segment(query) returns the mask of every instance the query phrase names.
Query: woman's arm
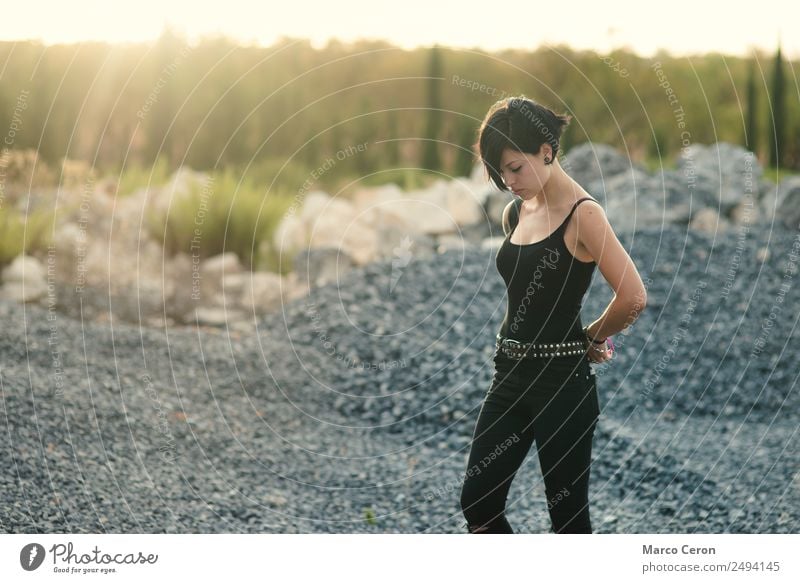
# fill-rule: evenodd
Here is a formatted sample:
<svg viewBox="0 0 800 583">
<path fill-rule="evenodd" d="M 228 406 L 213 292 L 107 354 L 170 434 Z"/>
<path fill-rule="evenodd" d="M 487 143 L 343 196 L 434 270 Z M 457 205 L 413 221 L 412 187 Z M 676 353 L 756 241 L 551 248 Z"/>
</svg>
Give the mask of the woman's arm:
<svg viewBox="0 0 800 583">
<path fill-rule="evenodd" d="M 589 201 L 578 206 L 575 212 L 578 223 L 578 239 L 591 255 L 600 271 L 616 294 L 601 316 L 587 327 L 587 332 L 592 338 L 601 339 L 611 336 L 625 329 L 635 321 L 646 305 L 647 299 L 646 289 L 635 265 L 615 234 L 602 207 L 594 201 Z"/>
</svg>

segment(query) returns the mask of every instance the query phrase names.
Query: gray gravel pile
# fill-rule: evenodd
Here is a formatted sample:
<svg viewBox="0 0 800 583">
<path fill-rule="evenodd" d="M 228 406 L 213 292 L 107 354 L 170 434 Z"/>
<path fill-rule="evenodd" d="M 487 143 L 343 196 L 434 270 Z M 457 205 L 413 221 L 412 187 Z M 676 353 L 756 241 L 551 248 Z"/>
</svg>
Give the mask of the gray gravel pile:
<svg viewBox="0 0 800 583">
<path fill-rule="evenodd" d="M 493 372 L 494 337 L 505 310 L 505 289 L 494 265 L 494 251 L 471 248 L 395 266 L 390 262 L 372 264 L 258 322 L 253 334 L 211 329 L 145 329 L 125 324 L 88 322 L 39 308 L 0 304 L 3 421 L 0 488 L 0 530 L 12 532 L 465 532 L 457 498 L 474 424 Z M 797 308 L 797 232 L 765 229 L 705 235 L 671 227 L 638 231 L 624 241 L 648 286 L 649 306 L 626 335 L 617 336 L 618 353 L 613 361 L 596 367 L 602 412 L 596 435 L 591 485 L 592 517 L 595 532 L 797 532 L 800 521 L 800 477 L 798 473 Z M 538 460 L 533 450 L 515 479 L 508 500 L 508 518 L 518 532 L 547 532 L 549 526 Z M 598 270 L 583 309 L 585 323 L 598 316 L 613 295 Z"/>
</svg>

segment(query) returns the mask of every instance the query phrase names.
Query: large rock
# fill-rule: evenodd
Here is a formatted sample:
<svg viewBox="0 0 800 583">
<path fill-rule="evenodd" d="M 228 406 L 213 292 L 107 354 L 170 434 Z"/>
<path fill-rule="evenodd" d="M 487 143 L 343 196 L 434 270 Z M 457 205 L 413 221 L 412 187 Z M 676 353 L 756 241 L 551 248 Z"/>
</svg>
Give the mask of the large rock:
<svg viewBox="0 0 800 583">
<path fill-rule="evenodd" d="M 631 171 L 633 168 L 642 169 L 639 165 L 635 164 L 627 157 L 611 146 L 600 143 L 585 142 L 572 148 L 561 157 L 559 161 L 566 172 L 584 188 L 588 190 L 590 184 L 598 180 L 607 179 L 612 176 Z"/>
<path fill-rule="evenodd" d="M 689 226 L 693 230 L 710 234 L 714 234 L 718 232 L 730 229 L 730 223 L 719 215 L 713 208 L 704 207 L 694 214 Z"/>
<path fill-rule="evenodd" d="M 437 180 L 429 188 L 410 192 L 403 202 L 403 210 L 406 214 L 409 221 L 414 221 L 418 232 L 433 236 L 447 234 L 456 232 L 458 224 L 455 219 L 450 213 L 450 205 L 448 199 L 448 187 L 445 180 Z"/>
<path fill-rule="evenodd" d="M 489 237 L 483 240 L 480 248 L 497 252 L 505 240 L 505 236 L 497 236 L 493 237 Z"/>
<path fill-rule="evenodd" d="M 322 191 L 311 191 L 305 197 L 302 208 L 285 216 L 277 228 L 273 243 L 281 254 L 295 254 L 305 249 L 338 249 L 346 253 L 355 265 L 363 265 L 378 260 L 391 258 L 396 249 L 409 241 L 422 253 L 434 252 L 436 235 L 456 234 L 463 227 L 485 219 L 485 214 L 478 198 L 482 188 L 476 188 L 468 179 L 451 181 L 439 180 L 427 188 L 405 193 L 393 184 L 360 189 L 348 200 L 332 198 Z M 327 264 L 330 251 L 318 253 L 318 258 Z M 330 275 L 324 269 L 319 281 L 331 281 Z"/>
<path fill-rule="evenodd" d="M 468 179 L 468 186 L 472 189 L 473 195 L 481 206 L 485 209 L 487 199 L 493 192 L 497 192 L 497 188 L 491 181 L 483 163 L 479 162 L 474 165 L 471 173 Z"/>
<path fill-rule="evenodd" d="M 227 277 L 234 276 L 243 272 L 242 266 L 237 255 L 232 252 L 227 252 L 209 258 L 203 261 L 200 267 L 201 279 L 201 287 L 202 293 L 212 296 L 222 291 Z"/>
<path fill-rule="evenodd" d="M 460 235 L 444 235 L 438 238 L 436 250 L 440 253 L 443 253 L 449 250 L 463 251 L 472 244 Z"/>
<path fill-rule="evenodd" d="M 743 147 L 724 142 L 709 145 L 693 144 L 683 149 L 677 160 L 677 171 L 688 177 L 696 176 L 702 180 L 696 190 L 704 199 L 704 205 L 717 209 L 721 216 L 729 216 L 732 210 L 740 204 L 745 197 L 751 197 L 754 201 L 760 199 L 759 190 L 763 171 L 755 155 Z"/>
<path fill-rule="evenodd" d="M 704 204 L 695 197 L 686 178 L 682 173 L 672 170 L 662 170 L 655 173 L 652 180 L 648 179 L 647 184 L 643 186 L 651 192 L 650 196 L 656 197 L 659 204 L 663 204 L 664 214 L 664 221 L 681 224 L 688 224 L 693 214 Z"/>
<path fill-rule="evenodd" d="M 283 277 L 275 273 L 267 272 L 244 272 L 227 276 L 222 291 L 212 296 L 203 298 L 202 304 L 187 312 L 189 321 L 197 320 L 206 325 L 221 325 L 225 322 L 248 319 L 254 314 L 261 315 L 281 309 L 284 303 L 305 295 L 309 289 L 300 284 L 295 274 Z"/>
<path fill-rule="evenodd" d="M 217 307 L 198 307 L 190 314 L 184 317 L 185 321 L 190 324 L 196 324 L 200 326 L 221 327 L 231 326 L 234 322 L 240 322 L 246 319 L 246 315 L 240 310 Z"/>
<path fill-rule="evenodd" d="M 346 214 L 326 211 L 311 227 L 309 247 L 314 248 L 336 248 L 341 250 L 351 257 L 356 264 L 363 265 L 378 259 L 378 234 L 375 229 L 360 221 L 355 220 Z"/>
<path fill-rule="evenodd" d="M 202 271 L 203 275 L 221 282 L 223 276 L 231 274 L 241 273 L 243 269 L 237 255 L 232 252 L 227 252 L 210 257 L 202 262 Z"/>
<path fill-rule="evenodd" d="M 168 316 L 177 319 L 181 319 L 199 306 L 202 298 L 202 286 L 201 261 L 185 253 L 180 253 L 167 259 L 164 265 L 164 308 Z"/>
<path fill-rule="evenodd" d="M 305 223 L 298 213 L 287 213 L 281 220 L 276 229 L 272 239 L 274 249 L 282 256 L 285 254 L 290 254 L 308 244 L 308 235 Z"/>
<path fill-rule="evenodd" d="M 56 277 L 61 281 L 74 285 L 76 277 L 76 265 L 87 239 L 87 232 L 74 222 L 68 222 L 57 225 L 52 241 L 55 252 L 54 264 Z"/>
<path fill-rule="evenodd" d="M 300 216 L 304 233 L 308 248 L 334 248 L 343 249 L 358 265 L 363 265 L 378 258 L 377 244 L 378 236 L 374 228 L 367 223 L 350 201 L 340 198 L 333 198 L 321 192 L 315 191 L 307 194 Z M 278 247 L 286 251 L 287 247 L 283 245 Z"/>
<path fill-rule="evenodd" d="M 393 183 L 371 187 L 365 187 L 361 188 L 355 192 L 352 198 L 352 202 L 358 212 L 368 212 L 373 209 L 380 209 L 387 203 L 391 203 L 403 199 L 405 195 L 404 191 L 397 185 Z"/>
<path fill-rule="evenodd" d="M 328 194 L 322 191 L 310 191 L 305 196 L 299 214 L 300 219 L 306 223 L 313 223 L 317 218 L 327 210 L 333 200 Z"/>
<path fill-rule="evenodd" d="M 586 190 L 603 205 L 610 222 L 617 233 L 630 232 L 643 226 L 661 224 L 662 221 L 672 222 L 685 218 L 686 208 L 677 204 L 666 205 L 664 199 L 667 192 L 661 180 L 637 168 L 633 168 L 625 172 L 595 180 Z"/>
<path fill-rule="evenodd" d="M 40 261 L 32 256 L 20 255 L 2 270 L 2 288 L 0 288 L 0 295 L 5 299 L 21 302 L 35 301 L 44 297 L 47 293 L 47 281 L 46 272 Z"/>
<path fill-rule="evenodd" d="M 337 281 L 355 266 L 351 258 L 339 249 L 334 247 L 318 248 L 304 249 L 298 252 L 293 261 L 294 272 L 298 280 L 302 285 L 310 287 L 321 285 Z"/>
<path fill-rule="evenodd" d="M 375 260 L 393 258 L 398 248 L 410 249 L 414 255 L 425 255 L 433 253 L 435 246 L 435 241 L 434 237 L 419 232 L 410 217 L 403 210 L 404 201 L 391 201 L 370 208 L 364 211 L 364 219 L 375 231 L 377 235 Z"/>
<path fill-rule="evenodd" d="M 478 162 L 473 165 L 469 178 L 471 182 L 476 183 L 482 183 L 488 181 L 489 177 L 485 167 L 482 162 Z"/>
<path fill-rule="evenodd" d="M 263 314 L 281 308 L 284 296 L 289 294 L 288 283 L 278 274 L 266 272 L 253 272 L 246 280 L 242 290 L 240 302 L 243 310 L 249 313 Z"/>
<path fill-rule="evenodd" d="M 760 192 L 761 196 L 758 207 L 761 221 L 770 224 L 776 219 L 780 221 L 782 218 L 777 216 L 780 201 L 778 196 L 782 196 L 781 185 L 765 179 L 761 181 Z"/>
<path fill-rule="evenodd" d="M 483 210 L 482 203 L 477 194 L 484 189 L 477 190 L 469 183 L 461 179 L 455 179 L 445 183 L 445 194 L 448 214 L 451 216 L 457 226 L 461 227 L 473 224 L 486 219 Z"/>
<path fill-rule="evenodd" d="M 505 208 L 508 204 L 514 200 L 514 195 L 509 192 L 499 191 L 495 187 L 487 196 L 484 202 L 484 211 L 493 228 L 499 228 L 502 233 L 502 215 Z"/>
<path fill-rule="evenodd" d="M 800 176 L 791 176 L 781 180 L 777 188 L 776 200 L 778 216 L 785 226 L 791 229 L 796 229 L 800 228 Z"/>
</svg>

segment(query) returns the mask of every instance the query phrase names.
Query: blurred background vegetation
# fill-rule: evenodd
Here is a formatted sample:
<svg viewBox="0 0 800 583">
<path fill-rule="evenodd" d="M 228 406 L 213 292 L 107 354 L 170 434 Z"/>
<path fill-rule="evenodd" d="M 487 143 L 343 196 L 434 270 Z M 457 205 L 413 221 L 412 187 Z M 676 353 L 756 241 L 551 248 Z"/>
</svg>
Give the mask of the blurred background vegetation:
<svg viewBox="0 0 800 583">
<path fill-rule="evenodd" d="M 368 142 L 368 152 L 342 160 L 319 181 L 330 189 L 347 177 L 379 173 L 401 166 L 422 167 L 462 176 L 469 169 L 470 155 L 457 149 L 470 143 L 488 106 L 505 95 L 522 93 L 576 118 L 564 137 L 570 145 L 590 140 L 621 147 L 638 159 L 670 157 L 680 149 L 681 137 L 673 113 L 651 63 L 658 60 L 684 110 L 692 142 L 727 141 L 747 146 L 746 133 L 751 130 L 750 144 L 764 162 L 769 161 L 773 115 L 783 148 L 781 164 L 797 169 L 800 138 L 800 100 L 786 83 L 788 62 L 776 69 L 776 55 L 755 54 L 751 59 L 713 54 L 673 59 L 666 53 L 650 60 L 622 50 L 605 56 L 561 46 L 530 51 L 508 50 L 492 54 L 438 47 L 403 50 L 384 41 L 332 42 L 318 51 L 305 39 L 286 39 L 267 48 L 244 46 L 224 37 L 206 40 L 193 48 L 169 29 L 152 45 L 91 43 L 46 46 L 33 42 L 0 42 L 0 62 L 4 63 L 0 93 L 0 128 L 9 128 L 20 91 L 29 91 L 21 130 L 14 138 L 13 148 L 36 147 L 43 159 L 54 164 L 64 157 L 89 161 L 97 168 L 117 173 L 133 167 L 150 169 L 161 157 L 170 170 L 183 163 L 199 171 L 228 166 L 252 175 L 257 182 L 296 190 L 314 168 L 349 145 Z M 458 78 L 486 85 L 488 89 L 473 91 L 458 84 Z M 421 137 L 444 140 L 450 144 L 433 147 Z"/>
<path fill-rule="evenodd" d="M 441 176 L 467 176 L 477 159 L 470 149 L 487 108 L 503 97 L 522 93 L 574 118 L 563 139 L 563 151 L 586 140 L 611 144 L 650 168 L 670 167 L 680 151 L 682 137 L 672 105 L 652 65 L 657 60 L 682 108 L 691 143 L 733 142 L 755 151 L 769 179 L 800 169 L 800 101 L 785 81 L 794 64 L 786 63 L 779 52 L 743 58 L 712 53 L 689 58 L 660 54 L 651 60 L 623 50 L 606 55 L 559 46 L 527 51 L 509 50 L 493 53 L 437 47 L 404 50 L 384 41 L 332 42 L 317 50 L 305 39 L 285 38 L 267 48 L 243 45 L 225 37 L 208 38 L 194 47 L 168 29 L 153 45 L 92 43 L 46 46 L 34 41 L 0 43 L 3 82 L 0 86 L 0 130 L 13 129 L 2 146 L 19 150 L 36 149 L 42 163 L 58 169 L 65 159 L 86 161 L 98 176 L 113 176 L 118 196 L 126 196 L 143 186 L 164 184 L 177 167 L 185 165 L 215 176 L 214 221 L 205 224 L 203 255 L 234 249 L 247 264 L 269 263 L 257 244 L 271 234 L 282 214 L 301 193 L 317 188 L 344 197 L 355 187 L 393 182 L 404 188 L 418 188 Z M 193 195 L 167 216 L 148 216 L 148 230 L 171 252 L 187 249 L 192 227 L 181 218 L 194 217 L 200 197 Z M 27 242 L 14 234 L 20 219 L 6 212 L 0 216 L 7 245 Z M 32 223 L 32 238 L 44 245 L 46 240 Z M 361 143 L 366 147 L 354 156 L 350 151 Z M 56 186 L 62 178 L 56 170 L 51 178 Z"/>
</svg>

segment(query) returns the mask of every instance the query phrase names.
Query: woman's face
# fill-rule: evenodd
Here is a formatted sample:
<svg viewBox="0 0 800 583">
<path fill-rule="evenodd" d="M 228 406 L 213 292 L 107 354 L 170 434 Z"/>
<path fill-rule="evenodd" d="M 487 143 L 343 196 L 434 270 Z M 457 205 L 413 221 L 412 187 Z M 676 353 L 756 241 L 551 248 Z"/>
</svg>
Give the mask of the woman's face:
<svg viewBox="0 0 800 583">
<path fill-rule="evenodd" d="M 544 144 L 540 149 L 539 153 L 535 155 L 524 153 L 507 148 L 502 152 L 500 174 L 506 186 L 523 199 L 531 199 L 538 195 L 542 190 L 550 177 L 551 167 L 543 162 L 545 157 L 552 158 L 549 144 Z"/>
</svg>

